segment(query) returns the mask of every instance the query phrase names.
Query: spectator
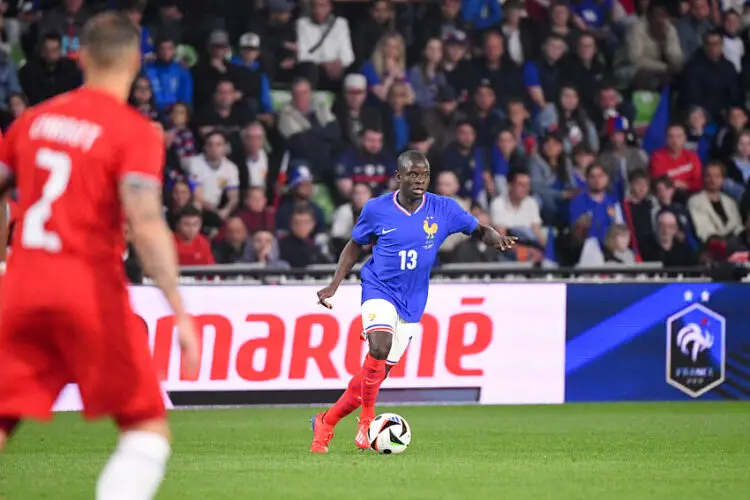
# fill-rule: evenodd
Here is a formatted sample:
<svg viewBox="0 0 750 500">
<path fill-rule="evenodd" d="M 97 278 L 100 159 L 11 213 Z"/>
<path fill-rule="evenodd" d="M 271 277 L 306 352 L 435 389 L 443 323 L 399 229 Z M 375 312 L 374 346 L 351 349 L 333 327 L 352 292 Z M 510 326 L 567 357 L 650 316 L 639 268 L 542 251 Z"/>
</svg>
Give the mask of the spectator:
<svg viewBox="0 0 750 500">
<path fill-rule="evenodd" d="M 667 176 L 663 176 L 653 180 L 653 190 L 658 204 L 656 207 L 658 212 L 667 210 L 673 213 L 677 220 L 679 227 L 677 237 L 680 241 L 684 241 L 694 249 L 698 248 L 698 241 L 695 235 L 695 229 L 689 212 L 685 206 L 675 201 L 676 188 L 672 179 Z"/>
<path fill-rule="evenodd" d="M 683 54 L 686 60 L 693 58 L 696 52 L 700 47 L 705 35 L 715 28 L 709 19 L 710 13 L 710 9 L 707 0 L 689 0 L 689 11 L 687 15 L 678 20 L 675 24 Z"/>
<path fill-rule="evenodd" d="M 258 187 L 265 190 L 268 186 L 269 158 L 264 148 L 266 141 L 265 129 L 259 122 L 255 122 L 248 125 L 242 129 L 241 136 L 242 148 L 233 156 L 233 160 L 239 169 L 239 174 L 240 192 L 245 193 L 249 187 Z"/>
<path fill-rule="evenodd" d="M 527 60 L 534 56 L 535 49 L 534 30 L 526 16 L 524 4 L 522 1 L 514 0 L 504 2 L 504 17 L 500 30 L 507 41 L 508 49 L 508 54 L 513 61 L 520 66 Z"/>
<path fill-rule="evenodd" d="M 555 132 L 550 132 L 543 138 L 539 151 L 534 153 L 529 160 L 529 168 L 532 184 L 532 190 L 539 199 L 541 207 L 542 218 L 548 225 L 556 225 L 567 220 L 567 202 L 579 194 L 582 190 L 571 187 L 571 166 L 569 160 L 565 157 L 561 136 Z"/>
<path fill-rule="evenodd" d="M 22 91 L 19 81 L 19 78 L 15 64 L 11 59 L 9 53 L 4 50 L 0 50 L 0 108 L 7 108 L 10 95 L 21 93 Z"/>
<path fill-rule="evenodd" d="M 242 220 L 238 217 L 231 217 L 226 220 L 223 232 L 223 236 L 213 241 L 212 248 L 212 252 L 217 264 L 230 264 L 246 262 L 250 261 L 249 254 L 251 243 L 248 237 L 246 228 Z"/>
<path fill-rule="evenodd" d="M 424 47 L 427 41 L 431 38 L 440 38 L 444 40 L 448 37 L 460 31 L 463 37 L 466 42 L 466 34 L 472 30 L 473 26 L 461 17 L 461 0 L 441 0 L 439 7 L 428 14 L 423 22 L 415 26 L 415 40 L 414 45 L 417 47 Z"/>
<path fill-rule="evenodd" d="M 134 81 L 129 103 L 145 116 L 154 121 L 161 121 L 161 116 L 156 106 L 152 90 L 151 84 L 149 80 L 146 76 L 142 75 L 137 77 Z"/>
<path fill-rule="evenodd" d="M 215 213 L 221 220 L 225 220 L 239 204 L 239 176 L 237 166 L 226 158 L 227 148 L 227 142 L 225 137 L 222 133 L 213 131 L 206 137 L 203 154 L 186 160 L 185 169 L 196 186 L 196 198 L 203 210 Z"/>
<path fill-rule="evenodd" d="M 429 136 L 433 138 L 435 143 L 436 148 L 442 150 L 454 139 L 456 125 L 459 120 L 459 114 L 457 111 L 458 104 L 455 89 L 450 86 L 445 86 L 440 89 L 437 96 L 437 105 L 432 109 L 426 110 L 423 116 L 423 123 Z"/>
<path fill-rule="evenodd" d="M 198 107 L 205 103 L 209 103 L 215 95 L 220 82 L 230 81 L 235 89 L 240 79 L 241 68 L 229 62 L 230 47 L 229 36 L 225 30 L 213 30 L 209 37 L 206 57 L 201 57 L 192 70 L 192 75 L 194 87 L 193 98 Z"/>
<path fill-rule="evenodd" d="M 555 0 L 550 3 L 549 10 L 549 25 L 544 27 L 540 30 L 542 35 L 537 45 L 541 47 L 544 40 L 548 39 L 549 35 L 555 35 L 562 38 L 566 42 L 566 47 L 571 48 L 576 47 L 580 31 L 573 21 L 573 17 L 571 14 L 569 3 L 563 0 Z"/>
<path fill-rule="evenodd" d="M 705 109 L 711 119 L 721 119 L 721 112 L 731 106 L 741 104 L 742 98 L 739 86 L 739 76 L 731 63 L 723 57 L 723 36 L 718 32 L 712 31 L 705 34 L 703 50 L 697 52 L 687 64 L 681 77 L 682 87 L 679 104 L 683 109 L 695 106 L 699 106 Z"/>
<path fill-rule="evenodd" d="M 588 116 L 595 116 L 598 111 L 596 99 L 602 84 L 609 76 L 605 66 L 598 58 L 596 39 L 589 33 L 582 33 L 578 39 L 575 52 L 570 55 L 563 64 L 563 80 L 567 82 L 567 85 L 578 93 L 582 105 Z"/>
<path fill-rule="evenodd" d="M 141 31 L 141 44 L 140 48 L 144 61 L 151 61 L 155 59 L 153 38 L 150 29 L 146 26 L 142 26 L 143 12 L 149 0 L 127 0 L 121 12 L 127 18 Z"/>
<path fill-rule="evenodd" d="M 628 100 L 621 98 L 614 86 L 611 82 L 603 82 L 596 99 L 594 114 L 589 116 L 594 124 L 601 137 L 607 137 L 610 133 L 610 120 L 614 118 L 620 120 L 628 136 L 632 125 L 635 113 L 635 109 L 632 103 Z"/>
<path fill-rule="evenodd" d="M 355 58 L 352 47 L 349 25 L 347 19 L 333 15 L 332 0 L 311 0 L 311 15 L 299 18 L 296 23 L 297 37 L 297 61 L 304 65 L 306 73 L 310 81 L 314 82 L 317 89 L 334 91 L 338 89 L 348 67 L 353 63 Z"/>
<path fill-rule="evenodd" d="M 599 150 L 599 136 L 593 123 L 589 118 L 580 100 L 578 91 L 573 86 L 563 85 L 560 91 L 560 95 L 555 107 L 549 106 L 539 117 L 539 123 L 540 127 L 547 130 L 554 129 L 560 131 L 564 140 L 565 149 L 569 152 L 579 143 L 585 144 L 596 154 Z"/>
<path fill-rule="evenodd" d="M 636 170 L 629 174 L 628 183 L 629 187 L 623 202 L 623 214 L 628 228 L 633 238 L 633 248 L 640 251 L 649 245 L 654 236 L 654 224 L 659 207 L 658 201 L 649 193 L 650 184 L 648 174 L 645 170 Z"/>
<path fill-rule="evenodd" d="M 233 151 L 240 148 L 240 130 L 252 122 L 254 117 L 246 102 L 238 99 L 238 94 L 232 80 L 219 80 L 212 102 L 201 111 L 196 117 L 195 122 L 201 136 L 206 138 L 209 133 L 218 131 L 227 137 Z"/>
<path fill-rule="evenodd" d="M 197 208 L 191 205 L 187 205 L 180 214 L 178 219 L 176 232 L 174 234 L 175 244 L 177 252 L 179 265 L 183 266 L 196 265 L 214 265 L 215 261 L 211 251 L 210 245 L 206 237 L 201 234 L 201 226 L 202 222 L 201 211 Z"/>
<path fill-rule="evenodd" d="M 465 121 L 458 124 L 454 142 L 444 150 L 443 159 L 443 165 L 446 170 L 453 171 L 459 180 L 460 187 L 459 196 L 468 198 L 474 201 L 481 201 L 485 193 L 485 184 L 492 183 L 492 176 L 486 160 L 486 152 L 477 144 L 475 131 L 473 125 Z"/>
<path fill-rule="evenodd" d="M 170 127 L 167 132 L 168 142 L 175 150 L 181 160 L 195 156 L 197 152 L 194 135 L 192 131 L 189 127 L 190 117 L 190 107 L 185 103 L 181 102 L 177 102 L 171 107 L 170 114 Z"/>
<path fill-rule="evenodd" d="M 468 238 L 458 245 L 451 256 L 451 262 L 470 263 L 495 262 L 499 260 L 506 260 L 502 254 L 493 247 L 487 245 L 478 238 Z M 486 225 L 490 225 L 490 219 L 486 212 L 481 207 L 475 206 L 471 211 L 477 218 L 480 224 Z"/>
<path fill-rule="evenodd" d="M 261 50 L 261 58 L 268 63 L 265 67 L 272 82 L 278 82 L 289 83 L 293 80 L 295 67 L 297 62 L 297 35 L 296 26 L 291 15 L 295 5 L 288 0 L 267 0 L 265 4 L 268 10 L 268 18 L 254 16 L 247 30 L 255 33 L 264 41 Z"/>
<path fill-rule="evenodd" d="M 549 35 L 543 45 L 541 57 L 535 61 L 527 61 L 524 67 L 524 80 L 528 95 L 536 110 L 540 110 L 546 107 L 548 103 L 556 102 L 562 85 L 561 76 L 561 66 L 560 62 L 567 49 L 564 39 L 557 35 Z"/>
<path fill-rule="evenodd" d="M 62 38 L 56 33 L 49 33 L 42 38 L 38 55 L 29 59 L 19 72 L 20 85 L 24 90 L 31 104 L 35 105 L 46 99 L 77 88 L 82 82 L 81 75 L 75 62 L 62 57 Z"/>
<path fill-rule="evenodd" d="M 377 41 L 387 33 L 393 31 L 395 18 L 395 10 L 390 0 L 374 0 L 369 7 L 369 17 L 362 19 L 357 25 L 352 37 L 352 43 L 356 61 L 360 64 L 370 57 L 373 48 L 377 43 Z"/>
<path fill-rule="evenodd" d="M 244 204 L 242 208 L 236 212 L 236 216 L 242 220 L 249 234 L 253 234 L 257 231 L 264 230 L 273 231 L 275 227 L 276 213 L 273 207 L 268 207 L 265 188 L 257 187 L 251 187 L 247 192 L 244 198 Z"/>
<path fill-rule="evenodd" d="M 598 159 L 598 163 L 602 165 L 606 170 L 615 187 L 620 184 L 627 183 L 629 176 L 636 171 L 648 169 L 648 156 L 642 149 L 627 143 L 627 132 L 626 121 L 622 116 L 610 118 L 607 128 L 608 136 L 603 149 Z"/>
<path fill-rule="evenodd" d="M 680 124 L 671 124 L 667 130 L 667 145 L 653 153 L 651 160 L 650 171 L 652 179 L 665 175 L 670 177 L 674 182 L 676 187 L 681 190 L 692 193 L 699 191 L 703 185 L 701 163 L 696 153 L 685 148 L 687 139 L 684 127 Z"/>
<path fill-rule="evenodd" d="M 305 79 L 297 79 L 292 86 L 292 97 L 291 102 L 283 107 L 279 113 L 278 126 L 279 132 L 284 139 L 291 158 L 306 160 L 317 177 L 326 176 L 332 173 L 331 168 L 333 161 L 333 155 L 338 148 L 341 141 L 341 132 L 335 117 L 325 103 L 313 98 L 312 91 L 309 81 Z"/>
<path fill-rule="evenodd" d="M 740 16 L 737 11 L 731 10 L 724 14 L 723 31 L 723 55 L 735 68 L 738 74 L 743 75 L 743 62 L 745 58 L 745 46 L 740 33 L 742 26 Z"/>
<path fill-rule="evenodd" d="M 471 199 L 459 196 L 460 188 L 459 180 L 454 171 L 446 170 L 439 173 L 437 179 L 435 192 L 440 195 L 449 197 L 453 199 L 465 210 L 469 211 L 471 207 Z M 466 240 L 468 236 L 461 233 L 449 235 L 445 240 L 439 249 L 440 262 L 450 262 L 453 252 L 460 243 Z"/>
<path fill-rule="evenodd" d="M 620 224 L 615 224 L 610 228 L 604 241 L 603 250 L 604 261 L 608 263 L 632 265 L 636 264 L 636 259 L 634 254 L 630 247 L 631 234 L 627 226 Z"/>
<path fill-rule="evenodd" d="M 343 139 L 350 146 L 360 146 L 360 138 L 366 124 L 371 126 L 379 125 L 380 117 L 378 110 L 370 106 L 365 105 L 367 86 L 366 78 L 360 74 L 350 74 L 345 77 L 343 99 L 338 97 L 333 106 L 336 119 L 341 127 Z"/>
<path fill-rule="evenodd" d="M 353 228 L 365 204 L 372 196 L 372 192 L 368 184 L 362 183 L 355 183 L 352 189 L 351 201 L 341 205 L 334 211 L 332 218 L 331 235 L 332 243 L 335 248 L 335 253 L 338 254 L 351 237 Z"/>
<path fill-rule="evenodd" d="M 573 188 L 585 189 L 587 185 L 587 173 L 590 166 L 595 163 L 596 156 L 590 148 L 586 144 L 583 143 L 576 145 L 572 152 L 572 168 L 570 172 L 570 183 Z M 611 190 L 611 185 L 608 185 L 606 189 Z M 611 180 L 611 176 L 607 176 Z"/>
<path fill-rule="evenodd" d="M 168 202 L 165 212 L 166 221 L 172 231 L 176 231 L 179 219 L 184 209 L 188 206 L 194 203 L 192 191 L 187 181 L 178 180 L 173 184 L 169 193 Z"/>
<path fill-rule="evenodd" d="M 667 83 L 671 77 L 681 70 L 684 60 L 683 54 L 677 31 L 671 22 L 665 6 L 654 2 L 648 4 L 646 15 L 630 27 L 627 37 L 627 43 L 629 63 L 633 66 L 633 84 L 637 89 L 652 90 L 657 90 Z"/>
<path fill-rule="evenodd" d="M 726 125 L 720 129 L 714 138 L 713 152 L 713 156 L 719 158 L 729 158 L 734 152 L 737 141 L 742 132 L 747 129 L 748 119 L 746 110 L 740 106 L 732 106 L 727 111 Z"/>
<path fill-rule="evenodd" d="M 520 154 L 527 156 L 536 148 L 537 134 L 535 129 L 531 120 L 531 115 L 521 99 L 512 99 L 507 102 L 506 112 L 508 119 L 508 127 L 511 131 L 516 139 L 517 149 Z"/>
<path fill-rule="evenodd" d="M 476 61 L 475 69 L 475 83 L 487 79 L 495 92 L 499 108 L 505 108 L 507 101 L 512 98 L 519 98 L 525 96 L 522 69 L 506 54 L 504 38 L 497 31 L 488 31 L 484 37 L 484 57 Z"/>
<path fill-rule="evenodd" d="M 689 111 L 685 124 L 687 132 L 687 137 L 686 148 L 696 152 L 702 164 L 705 164 L 709 159 L 710 152 L 713 139 L 716 133 L 716 128 L 714 124 L 709 122 L 705 110 L 697 106 L 693 106 Z"/>
<path fill-rule="evenodd" d="M 142 284 L 144 276 L 143 270 L 139 259 L 131 240 L 131 237 L 128 224 L 124 224 L 124 231 L 125 250 L 123 256 L 123 264 L 125 269 L 125 273 L 130 283 L 137 284 Z"/>
<path fill-rule="evenodd" d="M 728 160 L 727 180 L 725 178 L 723 189 L 736 200 L 741 200 L 750 181 L 750 131 L 743 131 L 738 138 L 734 154 Z"/>
<path fill-rule="evenodd" d="M 382 121 L 385 138 L 386 146 L 391 152 L 402 152 L 407 145 L 412 131 L 416 124 L 421 122 L 421 116 L 420 109 L 414 105 L 414 94 L 410 85 L 406 82 L 397 82 L 391 86 L 387 99 L 387 106 L 383 106 L 383 114 Z"/>
<path fill-rule="evenodd" d="M 727 195 L 721 192 L 725 174 L 724 166 L 720 162 L 712 161 L 707 164 L 704 173 L 704 189 L 690 198 L 688 202 L 688 208 L 695 226 L 697 236 L 701 241 L 705 242 L 712 237 L 728 238 L 741 232 L 743 228 L 742 220 L 736 203 Z"/>
<path fill-rule="evenodd" d="M 173 40 L 178 44 L 183 42 L 183 26 L 182 21 L 183 17 L 183 13 L 180 7 L 180 0 L 161 0 L 159 3 L 159 12 L 158 19 L 151 28 L 151 32 L 153 33 L 154 39 L 169 39 Z"/>
<path fill-rule="evenodd" d="M 586 177 L 587 185 L 587 190 L 572 199 L 570 205 L 570 220 L 578 237 L 582 240 L 593 238 L 603 243 L 609 229 L 614 224 L 622 224 L 624 220 L 620 204 L 617 200 L 607 193 L 609 179 L 606 171 L 601 165 L 593 164 L 588 169 Z"/>
<path fill-rule="evenodd" d="M 9 105 L 8 110 L 0 113 L 0 128 L 4 134 L 13 122 L 25 112 L 29 104 L 25 95 L 19 93 L 15 94 L 11 94 L 9 98 Z"/>
<path fill-rule="evenodd" d="M 499 3 L 494 0 L 475 0 L 462 2 L 461 7 L 461 15 L 462 19 L 470 24 L 475 29 L 481 31 L 499 25 L 502 18 L 502 14 Z"/>
<path fill-rule="evenodd" d="M 360 71 L 365 77 L 367 81 L 368 90 L 373 98 L 373 103 L 386 101 L 391 88 L 394 83 L 406 80 L 406 73 L 405 68 L 406 62 L 405 43 L 400 34 L 393 32 L 385 35 L 379 39 L 373 51 L 372 56 L 368 61 L 364 63 Z"/>
<path fill-rule="evenodd" d="M 361 146 L 352 147 L 344 152 L 337 163 L 335 175 L 338 194 L 343 201 L 351 198 L 354 185 L 358 183 L 366 184 L 375 196 L 379 196 L 386 189 L 395 189 L 394 175 L 396 170 L 395 157 L 383 150 L 383 133 L 375 127 L 365 126 L 362 136 Z"/>
<path fill-rule="evenodd" d="M 484 148 L 489 148 L 495 141 L 503 122 L 502 114 L 498 110 L 496 106 L 496 96 L 492 86 L 488 79 L 483 79 L 479 81 L 474 93 L 473 98 L 464 108 L 466 119 L 472 123 L 477 134 L 477 142 Z"/>
<path fill-rule="evenodd" d="M 424 49 L 423 57 L 421 63 L 412 67 L 408 74 L 408 79 L 411 84 L 415 94 L 415 103 L 419 106 L 425 108 L 432 108 L 436 106 L 439 89 L 447 84 L 445 75 L 439 67 L 443 57 L 443 46 L 442 41 L 438 38 L 431 38 L 427 43 Z"/>
<path fill-rule="evenodd" d="M 277 229 L 281 232 L 287 232 L 290 230 L 292 215 L 296 208 L 301 208 L 309 209 L 314 218 L 314 234 L 322 234 L 326 231 L 324 214 L 320 207 L 311 200 L 313 193 L 313 178 L 308 165 L 302 163 L 292 168 L 288 184 L 289 192 L 279 207 L 276 222 Z"/>
<path fill-rule="evenodd" d="M 248 32 L 240 37 L 239 44 L 240 56 L 232 58 L 231 62 L 242 69 L 238 73 L 238 89 L 242 95 L 242 100 L 250 110 L 266 126 L 273 127 L 273 104 L 271 96 L 271 89 L 268 76 L 263 69 L 259 58 L 261 53 L 261 39 L 256 33 Z"/>
<path fill-rule="evenodd" d="M 263 268 L 285 270 L 290 268 L 289 264 L 279 258 L 279 247 L 273 234 L 270 230 L 262 229 L 254 232 L 251 241 L 251 245 L 249 258 L 249 262 L 256 264 Z"/>
<path fill-rule="evenodd" d="M 280 258 L 290 264 L 292 268 L 303 268 L 313 264 L 319 264 L 328 263 L 327 259 L 313 241 L 313 236 L 316 224 L 315 216 L 310 207 L 296 206 L 291 216 L 290 227 L 290 233 L 280 241 L 279 246 Z"/>
<path fill-rule="evenodd" d="M 472 61 L 467 59 L 468 47 L 467 37 L 465 33 L 461 31 L 457 31 L 449 34 L 448 36 L 443 38 L 444 51 L 444 55 L 441 67 L 446 77 L 446 82 L 456 93 L 458 100 L 463 101 L 469 90 L 473 85 L 473 77 L 474 69 Z"/>
<path fill-rule="evenodd" d="M 539 205 L 535 199 L 530 195 L 531 181 L 530 175 L 523 171 L 511 171 L 508 177 L 508 194 L 495 197 L 490 206 L 490 216 L 492 224 L 501 234 L 518 236 L 520 244 L 527 244 L 539 245 L 542 249 L 546 242 L 546 236 L 543 231 Z"/>
<path fill-rule="evenodd" d="M 80 42 L 79 37 L 84 25 L 90 16 L 90 11 L 83 5 L 85 0 L 63 0 L 61 5 L 47 12 L 42 19 L 39 29 L 40 34 L 56 33 L 61 36 L 62 42 L 62 52 L 65 57 L 76 60 L 80 49 Z"/>
<path fill-rule="evenodd" d="M 697 263 L 694 253 L 688 244 L 678 238 L 679 226 L 675 214 L 668 210 L 663 210 L 657 215 L 656 230 L 656 237 L 652 239 L 651 244 L 642 250 L 644 260 L 654 262 L 660 262 L 666 267 L 686 267 L 695 265 Z"/>
<path fill-rule="evenodd" d="M 160 111 L 179 102 L 183 102 L 190 106 L 193 98 L 193 83 L 191 73 L 180 63 L 175 59 L 176 51 L 175 41 L 168 39 L 163 39 L 157 42 L 157 52 L 155 61 L 145 64 L 145 72 L 151 84 L 156 105 Z"/>
<path fill-rule="evenodd" d="M 495 142 L 490 151 L 490 162 L 495 189 L 495 195 L 502 196 L 507 194 L 507 178 L 510 173 L 516 171 L 527 171 L 527 168 L 524 156 L 519 152 L 517 142 L 513 133 L 509 128 L 502 128 L 498 134 Z"/>
</svg>

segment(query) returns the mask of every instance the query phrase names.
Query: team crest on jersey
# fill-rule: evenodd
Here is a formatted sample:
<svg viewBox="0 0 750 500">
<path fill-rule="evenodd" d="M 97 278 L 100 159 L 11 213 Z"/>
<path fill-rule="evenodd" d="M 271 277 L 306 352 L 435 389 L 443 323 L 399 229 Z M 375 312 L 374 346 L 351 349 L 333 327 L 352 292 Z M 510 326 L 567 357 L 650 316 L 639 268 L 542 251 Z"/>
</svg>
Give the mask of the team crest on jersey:
<svg viewBox="0 0 750 500">
<path fill-rule="evenodd" d="M 375 320 L 376 316 L 376 314 L 374 313 L 369 313 L 368 318 L 369 321 L 371 322 Z"/>
<path fill-rule="evenodd" d="M 429 216 L 424 219 L 423 225 L 423 229 L 426 234 L 426 241 L 423 249 L 431 249 L 434 243 L 435 236 L 438 230 L 438 224 L 434 221 L 434 217 Z"/>
<path fill-rule="evenodd" d="M 694 303 L 668 318 L 667 323 L 666 363 L 667 367 L 667 383 L 694 398 L 698 397 L 723 383 L 725 379 L 725 354 L 726 318 L 702 304 Z"/>
</svg>

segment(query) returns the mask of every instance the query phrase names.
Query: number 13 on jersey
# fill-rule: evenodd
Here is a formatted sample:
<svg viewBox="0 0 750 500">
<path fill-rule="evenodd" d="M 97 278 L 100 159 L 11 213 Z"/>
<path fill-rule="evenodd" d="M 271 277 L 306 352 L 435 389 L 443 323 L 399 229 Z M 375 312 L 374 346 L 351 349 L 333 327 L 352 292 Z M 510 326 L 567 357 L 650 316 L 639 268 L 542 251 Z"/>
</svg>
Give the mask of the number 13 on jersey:
<svg viewBox="0 0 750 500">
<path fill-rule="evenodd" d="M 400 259 L 400 270 L 414 270 L 417 266 L 417 261 L 418 255 L 416 250 L 402 250 L 398 252 Z"/>
</svg>

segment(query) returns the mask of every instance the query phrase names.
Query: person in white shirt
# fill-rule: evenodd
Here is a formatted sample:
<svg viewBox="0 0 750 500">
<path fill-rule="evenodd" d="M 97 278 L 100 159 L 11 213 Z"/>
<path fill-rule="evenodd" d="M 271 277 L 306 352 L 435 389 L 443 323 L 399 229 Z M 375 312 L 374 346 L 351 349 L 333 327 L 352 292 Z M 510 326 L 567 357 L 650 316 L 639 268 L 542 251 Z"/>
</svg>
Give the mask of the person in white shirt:
<svg viewBox="0 0 750 500">
<path fill-rule="evenodd" d="M 504 235 L 511 231 L 522 240 L 538 243 L 543 246 L 546 242 L 546 237 L 543 232 L 539 206 L 536 200 L 530 195 L 531 179 L 529 173 L 522 171 L 511 171 L 508 175 L 508 195 L 496 197 L 490 204 L 490 215 L 492 224 L 500 234 Z"/>
<path fill-rule="evenodd" d="M 186 159 L 184 167 L 196 186 L 194 195 L 203 210 L 216 213 L 223 221 L 227 218 L 239 204 L 239 176 L 237 166 L 226 158 L 227 146 L 227 140 L 221 132 L 213 131 L 206 137 L 203 154 Z M 224 196 L 226 196 L 226 201 L 222 207 L 221 203 Z"/>
<path fill-rule="evenodd" d="M 332 216 L 331 237 L 335 240 L 342 240 L 344 243 L 350 239 L 354 225 L 364 205 L 372 196 L 372 192 L 368 184 L 361 183 L 355 183 L 352 189 L 352 201 L 342 205 L 335 210 Z"/>
<path fill-rule="evenodd" d="M 242 131 L 241 136 L 243 147 L 243 151 L 240 158 L 235 157 L 240 171 L 240 183 L 243 190 L 248 188 L 259 187 L 265 189 L 267 185 L 268 163 L 268 156 L 264 149 L 266 139 L 264 127 L 257 121 L 246 126 Z"/>
<path fill-rule="evenodd" d="M 314 87 L 320 90 L 337 90 L 348 66 L 354 62 L 355 58 L 352 46 L 349 24 L 345 18 L 334 16 L 331 0 L 312 0 L 310 16 L 301 17 L 297 22 L 297 59 L 300 64 L 311 63 L 314 68 L 308 66 L 305 70 L 309 79 L 313 82 Z"/>
</svg>

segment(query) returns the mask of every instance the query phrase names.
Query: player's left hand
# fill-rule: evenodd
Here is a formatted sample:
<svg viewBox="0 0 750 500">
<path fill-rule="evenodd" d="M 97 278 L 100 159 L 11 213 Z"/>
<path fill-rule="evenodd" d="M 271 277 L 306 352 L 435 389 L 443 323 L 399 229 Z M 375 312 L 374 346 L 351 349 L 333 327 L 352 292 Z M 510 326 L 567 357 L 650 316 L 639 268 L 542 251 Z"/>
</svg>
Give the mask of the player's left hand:
<svg viewBox="0 0 750 500">
<path fill-rule="evenodd" d="M 328 309 L 332 309 L 332 305 L 326 300 L 332 298 L 336 291 L 336 289 L 333 285 L 329 285 L 317 292 L 318 302 L 321 306 L 322 305 Z"/>
<path fill-rule="evenodd" d="M 518 242 L 518 238 L 514 236 L 504 236 L 500 235 L 499 240 L 495 243 L 494 247 L 499 250 L 502 251 L 510 250 Z"/>
</svg>

